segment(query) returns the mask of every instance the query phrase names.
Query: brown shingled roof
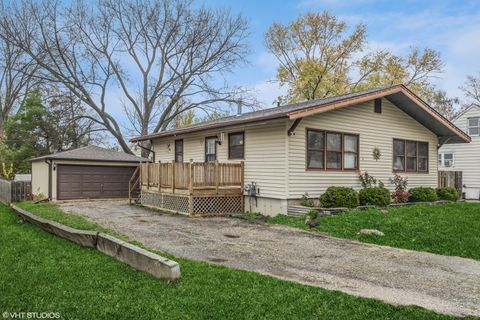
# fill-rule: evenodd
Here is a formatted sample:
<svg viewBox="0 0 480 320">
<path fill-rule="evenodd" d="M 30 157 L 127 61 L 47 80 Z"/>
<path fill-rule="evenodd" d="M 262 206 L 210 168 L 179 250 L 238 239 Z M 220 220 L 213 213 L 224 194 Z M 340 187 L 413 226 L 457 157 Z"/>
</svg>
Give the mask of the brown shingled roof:
<svg viewBox="0 0 480 320">
<path fill-rule="evenodd" d="M 124 152 L 120 152 L 110 149 L 108 149 L 92 145 L 87 146 L 76 149 L 60 152 L 55 153 L 31 159 L 30 161 L 47 160 L 51 159 L 58 160 L 74 160 L 97 161 L 125 162 L 145 162 L 151 160 L 144 158 L 135 156 Z"/>
<path fill-rule="evenodd" d="M 174 136 L 182 134 L 196 132 L 211 129 L 217 129 L 224 128 L 235 125 L 239 125 L 283 118 L 296 119 L 315 114 L 329 111 L 347 106 L 372 100 L 378 98 L 384 98 L 390 101 L 441 138 L 441 143 L 448 143 L 469 142 L 471 138 L 432 108 L 403 85 L 395 85 L 393 86 L 370 89 L 321 99 L 308 101 L 245 113 L 238 115 L 225 117 L 215 120 L 188 126 L 182 128 L 169 130 L 147 135 L 136 137 L 130 140 L 132 142 L 144 141 L 162 137 Z"/>
</svg>

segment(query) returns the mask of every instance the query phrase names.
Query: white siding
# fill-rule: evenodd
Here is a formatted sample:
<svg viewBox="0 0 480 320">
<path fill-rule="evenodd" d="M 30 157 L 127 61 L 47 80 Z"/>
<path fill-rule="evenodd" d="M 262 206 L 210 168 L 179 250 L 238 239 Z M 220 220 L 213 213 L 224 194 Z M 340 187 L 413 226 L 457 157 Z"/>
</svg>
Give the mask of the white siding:
<svg viewBox="0 0 480 320">
<path fill-rule="evenodd" d="M 48 164 L 43 161 L 36 161 L 32 162 L 32 193 L 35 195 L 42 194 L 46 197 L 48 197 Z"/>
<path fill-rule="evenodd" d="M 443 145 L 439 150 L 439 153 L 454 153 L 454 163 L 453 167 L 446 168 L 441 166 L 439 170 L 463 171 L 463 184 L 466 186 L 467 198 L 472 198 L 478 199 L 480 186 L 480 136 L 471 136 L 472 140 L 471 143 L 447 144 Z M 480 108 L 474 106 L 452 121 L 453 123 L 462 130 L 468 133 L 467 130 L 467 124 L 468 118 L 476 117 L 480 117 Z M 472 195 L 468 197 L 468 194 Z"/>
<path fill-rule="evenodd" d="M 286 192 L 286 160 L 285 156 L 286 152 L 286 120 L 279 120 L 254 127 L 250 126 L 204 131 L 199 133 L 180 135 L 176 137 L 168 137 L 154 140 L 153 147 L 156 154 L 156 161 L 166 162 L 174 160 L 174 141 L 177 139 L 184 139 L 184 161 L 205 162 L 204 149 L 204 143 L 205 137 L 224 134 L 224 140 L 221 145 L 217 145 L 217 159 L 221 162 L 238 162 L 242 160 L 228 160 L 228 132 L 245 131 L 245 184 L 255 181 L 260 189 L 260 196 L 264 197 L 279 198 L 285 198 Z"/>
<path fill-rule="evenodd" d="M 288 199 L 300 198 L 304 192 L 308 192 L 311 197 L 318 197 L 328 186 L 349 186 L 359 189 L 361 186 L 358 178 L 359 172 L 337 171 L 306 171 L 306 129 L 309 128 L 359 134 L 360 145 L 360 172 L 366 171 L 383 182 L 386 187 L 392 189 L 393 185 L 389 181 L 394 174 L 392 170 L 393 142 L 395 138 L 429 142 L 429 173 L 400 173 L 408 178 L 408 187 L 424 186 L 437 187 L 437 147 L 438 141 L 436 135 L 388 101 L 384 99 L 382 103 L 382 114 L 374 113 L 373 108 L 373 102 L 348 107 L 304 118 L 295 131 L 295 136 L 289 137 L 288 156 L 288 186 L 289 190 Z M 378 161 L 374 160 L 372 153 L 375 146 L 380 149 L 381 157 Z"/>
<path fill-rule="evenodd" d="M 228 161 L 228 132 L 245 131 L 245 183 L 256 181 L 260 190 L 260 196 L 279 199 L 299 199 L 305 191 L 316 198 L 330 186 L 350 186 L 360 189 L 358 177 L 359 172 L 307 171 L 305 165 L 305 138 L 306 128 L 312 128 L 360 134 L 360 171 L 366 171 L 383 181 L 388 188 L 393 188 L 389 180 L 394 175 L 392 169 L 392 156 L 393 138 L 429 142 L 429 173 L 404 173 L 400 174 L 409 178 L 409 187 L 424 186 L 437 187 L 437 150 L 438 140 L 435 134 L 386 100 L 383 100 L 382 114 L 373 113 L 373 102 L 344 108 L 304 118 L 296 129 L 294 136 L 287 137 L 287 131 L 293 121 L 281 120 L 250 127 L 212 130 L 191 134 L 155 139 L 153 146 L 156 153 L 156 161 L 172 161 L 174 157 L 174 139 L 184 139 L 184 161 L 204 162 L 204 141 L 205 137 L 224 133 L 225 140 L 217 149 L 218 161 Z M 373 160 L 372 151 L 376 146 L 380 149 L 382 156 L 378 161 Z"/>
</svg>

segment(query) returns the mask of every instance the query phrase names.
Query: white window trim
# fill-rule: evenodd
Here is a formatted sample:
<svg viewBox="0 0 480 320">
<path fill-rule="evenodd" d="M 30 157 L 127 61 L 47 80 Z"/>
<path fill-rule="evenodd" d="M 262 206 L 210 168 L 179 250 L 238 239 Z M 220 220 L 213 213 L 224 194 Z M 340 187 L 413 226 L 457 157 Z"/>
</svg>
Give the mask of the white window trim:
<svg viewBox="0 0 480 320">
<path fill-rule="evenodd" d="M 453 168 L 455 165 L 455 156 L 453 152 L 443 152 L 445 153 L 440 153 L 439 156 L 440 164 L 438 164 L 442 167 L 449 168 Z M 452 154 L 452 165 L 450 166 L 445 166 L 445 154 Z"/>
<path fill-rule="evenodd" d="M 467 118 L 467 133 L 471 136 L 480 136 L 480 117 L 470 117 L 472 118 Z M 470 128 L 477 128 L 478 130 L 476 131 L 479 133 L 474 135 L 470 134 Z M 473 120 L 471 119 L 476 119 L 477 121 L 477 126 L 470 126 L 470 120 Z"/>
</svg>

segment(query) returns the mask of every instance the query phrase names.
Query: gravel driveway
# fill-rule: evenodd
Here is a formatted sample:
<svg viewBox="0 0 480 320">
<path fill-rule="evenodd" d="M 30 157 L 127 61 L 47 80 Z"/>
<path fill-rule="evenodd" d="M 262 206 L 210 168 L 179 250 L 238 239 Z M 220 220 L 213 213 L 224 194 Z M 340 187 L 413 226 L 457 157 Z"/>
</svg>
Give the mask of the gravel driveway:
<svg viewBox="0 0 480 320">
<path fill-rule="evenodd" d="M 403 305 L 416 305 L 439 312 L 458 316 L 471 315 L 480 316 L 480 261 L 373 245 L 311 233 L 284 226 L 256 224 L 233 218 L 190 218 L 176 215 L 162 214 L 155 211 L 129 205 L 124 201 L 93 201 L 87 202 L 73 202 L 60 204 L 64 210 L 81 214 L 100 224 L 141 242 L 149 247 L 181 257 L 221 264 L 230 267 L 258 272 L 280 278 L 329 289 L 338 290 L 354 295 L 378 299 L 389 303 Z"/>
</svg>

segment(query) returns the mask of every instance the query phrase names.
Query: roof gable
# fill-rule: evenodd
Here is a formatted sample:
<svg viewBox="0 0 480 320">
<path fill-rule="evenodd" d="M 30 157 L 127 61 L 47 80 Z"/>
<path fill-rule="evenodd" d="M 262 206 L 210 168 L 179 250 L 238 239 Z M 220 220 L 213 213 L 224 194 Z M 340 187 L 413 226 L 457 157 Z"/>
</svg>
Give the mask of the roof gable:
<svg viewBox="0 0 480 320">
<path fill-rule="evenodd" d="M 471 104 L 471 105 L 463 110 L 454 117 L 451 121 L 454 122 L 460 118 L 461 117 L 470 112 L 474 109 L 476 109 L 480 111 L 480 106 L 473 104 Z"/>
</svg>

